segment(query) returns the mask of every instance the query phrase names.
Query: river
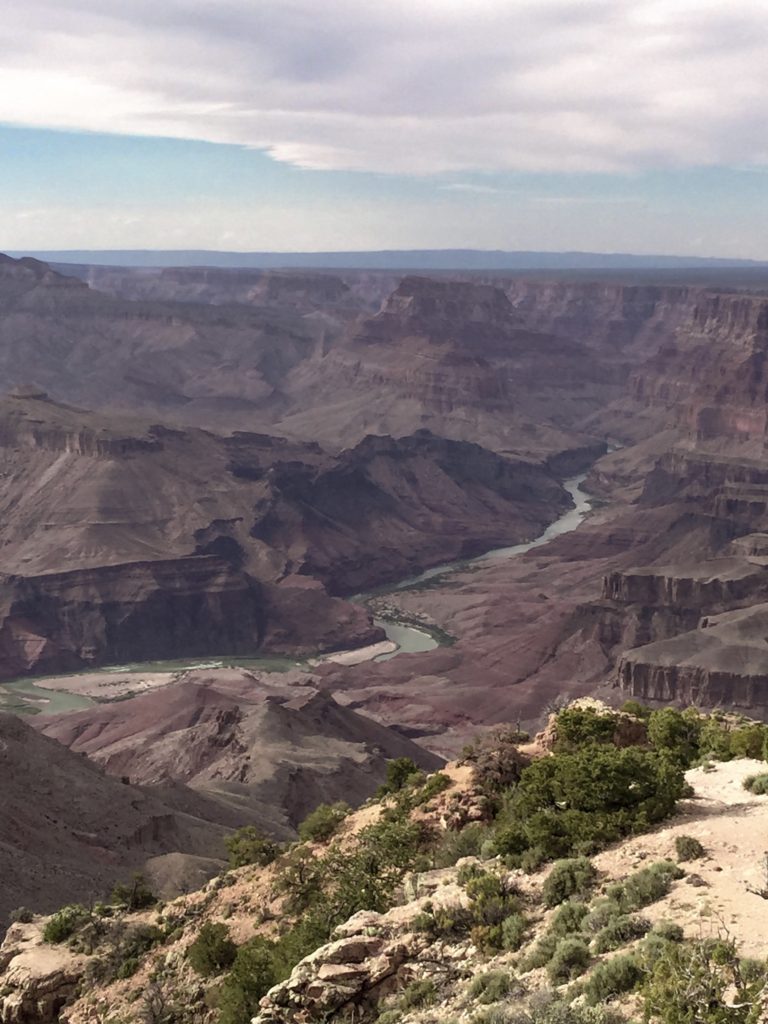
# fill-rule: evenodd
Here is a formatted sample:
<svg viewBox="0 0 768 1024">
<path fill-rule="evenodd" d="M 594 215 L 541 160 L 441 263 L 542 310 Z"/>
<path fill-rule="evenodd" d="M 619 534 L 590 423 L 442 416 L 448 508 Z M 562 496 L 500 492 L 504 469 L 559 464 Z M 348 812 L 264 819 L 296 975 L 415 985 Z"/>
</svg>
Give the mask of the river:
<svg viewBox="0 0 768 1024">
<path fill-rule="evenodd" d="M 433 567 L 418 575 L 402 580 L 392 587 L 376 590 L 376 597 L 409 589 L 418 589 L 422 584 L 436 583 L 437 579 L 460 572 L 472 567 L 509 559 L 546 544 L 556 538 L 576 529 L 591 509 L 591 496 L 581 488 L 587 477 L 586 472 L 564 481 L 563 485 L 574 501 L 574 506 L 551 524 L 534 540 L 511 546 L 491 550 L 477 557 L 443 564 Z M 417 653 L 435 649 L 440 642 L 427 632 L 393 620 L 378 618 L 374 622 L 383 628 L 388 638 L 399 645 L 396 651 L 378 656 L 375 661 L 385 661 L 404 653 Z"/>
<path fill-rule="evenodd" d="M 511 546 L 491 550 L 480 556 L 435 566 L 416 576 L 402 580 L 396 584 L 367 594 L 357 595 L 353 600 L 362 601 L 374 596 L 382 596 L 425 585 L 438 585 L 438 579 L 470 568 L 515 557 L 547 543 L 557 537 L 576 529 L 590 509 L 590 497 L 581 487 L 588 474 L 584 473 L 565 481 L 563 485 L 573 499 L 575 505 L 549 526 L 534 540 Z M 26 679 L 0 683 L 0 711 L 52 714 L 93 706 L 94 701 L 89 697 L 59 689 L 46 689 L 44 678 Z M 194 659 L 135 664 L 94 669 L 94 673 L 178 672 L 186 669 L 240 666 L 262 671 L 282 671 L 300 664 L 288 659 L 257 655 L 252 658 L 223 657 L 219 659 Z M 389 640 L 397 644 L 397 650 L 376 657 L 375 661 L 385 661 L 400 654 L 425 652 L 439 647 L 439 640 L 428 632 L 395 620 L 376 618 L 375 623 L 383 628 Z"/>
</svg>

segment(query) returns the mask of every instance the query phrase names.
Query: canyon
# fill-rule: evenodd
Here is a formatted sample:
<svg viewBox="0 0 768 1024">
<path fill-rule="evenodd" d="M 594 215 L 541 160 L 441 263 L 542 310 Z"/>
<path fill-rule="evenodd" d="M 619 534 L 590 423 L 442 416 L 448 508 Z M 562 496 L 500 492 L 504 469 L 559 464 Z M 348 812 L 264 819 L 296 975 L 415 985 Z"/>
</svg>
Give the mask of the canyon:
<svg viewBox="0 0 768 1024">
<path fill-rule="evenodd" d="M 535 730 L 547 710 L 577 696 L 734 708 L 768 719 L 768 460 L 765 455 L 768 399 L 768 297 L 759 282 L 645 280 L 490 272 L 418 276 L 393 272 L 172 268 L 155 272 L 59 267 L 5 257 L 0 262 L 0 560 L 0 680 L 57 676 L 117 665 L 219 658 L 210 668 L 167 671 L 166 685 L 64 714 L 35 714 L 31 726 L 133 786 L 180 786 L 284 838 L 315 803 L 334 798 L 340 771 L 356 803 L 373 790 L 390 756 L 452 757 L 478 732 L 507 722 Z M 340 664 L 317 656 L 380 643 L 391 621 L 432 635 L 433 649 L 357 664 Z M 533 542 L 574 507 L 564 483 L 579 474 L 593 505 L 578 529 L 513 554 L 481 555 Z M 283 674 L 222 664 L 279 656 L 291 665 Z M 305 761 L 294 765 L 286 737 L 298 730 L 301 716 Z M 351 720 L 373 731 L 366 741 L 348 739 Z M 364 744 L 363 768 L 345 749 L 348 742 Z M 436 574 L 399 587 L 432 567 Z"/>
</svg>

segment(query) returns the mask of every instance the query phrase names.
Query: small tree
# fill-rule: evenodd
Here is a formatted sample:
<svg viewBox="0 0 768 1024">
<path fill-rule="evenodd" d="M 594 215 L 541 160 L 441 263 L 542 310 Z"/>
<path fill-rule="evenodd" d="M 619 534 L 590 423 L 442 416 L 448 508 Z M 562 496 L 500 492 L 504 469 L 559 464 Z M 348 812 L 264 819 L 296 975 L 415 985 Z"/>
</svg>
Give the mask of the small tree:
<svg viewBox="0 0 768 1024">
<path fill-rule="evenodd" d="M 764 1018 L 766 986 L 766 971 L 763 965 L 756 971 L 746 971 L 733 942 L 727 936 L 716 939 L 704 939 L 687 943 L 668 943 L 647 967 L 649 973 L 642 991 L 646 1020 L 667 1024 L 759 1024 Z"/>
<path fill-rule="evenodd" d="M 140 873 L 135 873 L 129 883 L 125 884 L 119 883 L 114 886 L 111 896 L 112 901 L 123 906 L 131 912 L 146 908 L 153 905 L 158 900 L 149 885 L 145 876 Z"/>
<path fill-rule="evenodd" d="M 378 795 L 383 796 L 401 791 L 405 786 L 416 781 L 421 778 L 422 774 L 413 760 L 407 757 L 402 757 L 387 761 L 386 778 L 384 784 L 379 788 Z"/>
<path fill-rule="evenodd" d="M 197 937 L 187 951 L 188 958 L 194 970 L 203 977 L 218 974 L 232 965 L 237 955 L 237 945 L 230 939 L 229 930 L 225 924 L 206 922 L 201 928 Z"/>
<path fill-rule="evenodd" d="M 328 840 L 336 831 L 341 822 L 347 817 L 351 809 L 348 804 L 341 802 L 331 804 L 322 804 L 309 814 L 299 826 L 299 837 L 304 841 L 312 841 L 323 842 Z"/>
<path fill-rule="evenodd" d="M 262 938 L 258 937 L 243 945 L 238 951 L 230 972 L 224 981 L 219 992 L 218 1006 L 219 1012 L 219 1024 L 248 1024 L 258 1011 L 260 998 L 278 981 L 273 945 Z"/>
<path fill-rule="evenodd" d="M 273 862 L 280 852 L 279 846 L 267 838 L 253 826 L 245 826 L 235 831 L 224 840 L 229 856 L 230 867 L 235 868 L 251 865 L 265 866 Z"/>
</svg>

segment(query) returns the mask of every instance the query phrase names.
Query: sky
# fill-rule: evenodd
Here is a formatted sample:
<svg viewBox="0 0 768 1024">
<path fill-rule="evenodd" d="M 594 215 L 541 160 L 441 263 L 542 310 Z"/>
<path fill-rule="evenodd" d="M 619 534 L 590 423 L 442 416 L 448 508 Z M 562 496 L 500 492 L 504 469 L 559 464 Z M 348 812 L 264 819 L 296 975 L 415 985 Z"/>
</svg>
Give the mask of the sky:
<svg viewBox="0 0 768 1024">
<path fill-rule="evenodd" d="M 681 254 L 768 259 L 768 19 L 765 0 L 499 0 L 69 0 L 0 0 L 0 249 L 135 248 L 195 248 L 280 251 L 458 247 Z"/>
</svg>

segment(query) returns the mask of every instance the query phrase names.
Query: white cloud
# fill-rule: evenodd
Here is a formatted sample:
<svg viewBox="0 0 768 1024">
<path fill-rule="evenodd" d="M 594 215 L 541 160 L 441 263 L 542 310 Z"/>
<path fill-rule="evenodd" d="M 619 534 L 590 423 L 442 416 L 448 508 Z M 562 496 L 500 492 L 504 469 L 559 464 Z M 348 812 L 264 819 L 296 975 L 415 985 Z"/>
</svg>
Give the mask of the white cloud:
<svg viewBox="0 0 768 1024">
<path fill-rule="evenodd" d="M 364 0 L 115 0 L 0 0 L 0 120 L 18 124 L 200 139 L 256 147 L 298 167 L 426 174 L 483 171 L 619 171 L 687 165 L 768 164 L 768 43 L 764 0 L 744 0 L 728 7 L 718 0 L 391 0 L 386 4 Z"/>
</svg>

